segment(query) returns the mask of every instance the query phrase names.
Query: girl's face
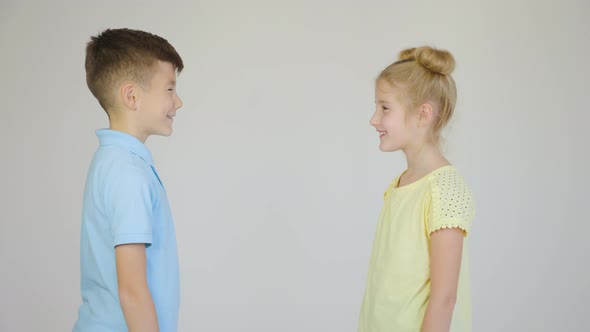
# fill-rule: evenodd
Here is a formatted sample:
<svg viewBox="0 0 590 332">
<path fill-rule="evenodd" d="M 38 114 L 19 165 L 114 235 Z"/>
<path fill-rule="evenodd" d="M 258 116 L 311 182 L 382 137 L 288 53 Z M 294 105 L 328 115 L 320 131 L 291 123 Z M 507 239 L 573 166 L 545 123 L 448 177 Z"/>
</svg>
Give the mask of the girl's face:
<svg viewBox="0 0 590 332">
<path fill-rule="evenodd" d="M 417 112 L 409 112 L 403 105 L 400 90 L 381 79 L 377 81 L 375 89 L 375 96 L 376 110 L 369 123 L 375 127 L 379 135 L 380 143 L 379 147 L 382 152 L 391 152 L 406 149 L 410 144 L 415 143 L 419 136 Z"/>
</svg>

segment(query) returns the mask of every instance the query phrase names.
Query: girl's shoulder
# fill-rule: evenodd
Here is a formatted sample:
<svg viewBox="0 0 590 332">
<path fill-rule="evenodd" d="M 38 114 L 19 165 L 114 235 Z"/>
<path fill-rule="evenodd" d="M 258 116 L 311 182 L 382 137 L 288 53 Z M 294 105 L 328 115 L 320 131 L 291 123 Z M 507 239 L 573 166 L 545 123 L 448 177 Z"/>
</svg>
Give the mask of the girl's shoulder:
<svg viewBox="0 0 590 332">
<path fill-rule="evenodd" d="M 436 170 L 428 175 L 431 197 L 430 212 L 432 222 L 451 222 L 453 220 L 460 221 L 469 225 L 475 214 L 475 205 L 472 192 L 464 177 L 460 173 L 454 166 L 450 165 Z"/>
<path fill-rule="evenodd" d="M 471 192 L 470 188 L 465 179 L 460 173 L 456 167 L 452 165 L 448 165 L 439 168 L 433 171 L 426 176 L 432 190 L 436 191 L 440 193 L 448 193 L 455 194 L 463 192 L 464 193 Z"/>
</svg>

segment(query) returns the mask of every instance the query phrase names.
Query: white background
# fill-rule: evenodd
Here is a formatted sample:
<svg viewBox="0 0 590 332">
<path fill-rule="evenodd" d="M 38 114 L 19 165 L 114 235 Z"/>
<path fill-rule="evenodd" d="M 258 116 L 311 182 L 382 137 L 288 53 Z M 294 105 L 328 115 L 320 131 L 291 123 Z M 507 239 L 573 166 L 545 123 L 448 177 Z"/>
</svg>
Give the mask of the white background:
<svg viewBox="0 0 590 332">
<path fill-rule="evenodd" d="M 187 64 L 178 82 L 184 105 L 176 117 L 174 136 L 147 140 L 168 191 L 176 224 L 181 268 L 182 298 L 179 331 L 355 331 L 364 288 L 371 246 L 384 189 L 406 167 L 402 153 L 380 154 L 377 135 L 368 123 L 374 108 L 373 81 L 381 69 L 395 60 L 400 49 L 426 44 L 451 50 L 457 61 L 455 76 L 459 93 L 456 115 L 446 134 L 445 152 L 472 186 L 478 210 L 470 238 L 474 331 L 590 331 L 588 299 L 590 295 L 588 181 L 586 169 L 589 143 L 590 9 L 589 1 L 456 1 L 197 1 L 189 4 L 102 1 L 40 4 L 0 2 L 0 207 L 0 331 L 71 331 L 81 300 L 79 290 L 79 241 L 82 195 L 87 167 L 97 145 L 94 130 L 108 126 L 106 115 L 86 88 L 83 62 L 88 38 L 111 26 L 144 29 L 169 39 Z"/>
</svg>

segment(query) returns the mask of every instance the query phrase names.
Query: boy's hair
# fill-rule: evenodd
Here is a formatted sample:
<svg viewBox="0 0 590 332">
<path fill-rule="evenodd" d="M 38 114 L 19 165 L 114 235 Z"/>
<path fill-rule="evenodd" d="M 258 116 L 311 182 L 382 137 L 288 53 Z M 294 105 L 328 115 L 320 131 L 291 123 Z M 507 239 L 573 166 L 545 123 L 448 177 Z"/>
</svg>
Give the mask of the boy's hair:
<svg viewBox="0 0 590 332">
<path fill-rule="evenodd" d="M 453 114 L 457 96 L 456 85 L 451 75 L 455 66 L 455 60 L 451 53 L 445 50 L 441 50 L 426 46 L 407 49 L 400 52 L 398 61 L 390 65 L 381 72 L 376 80 L 382 80 L 401 90 L 402 101 L 409 112 L 426 102 L 432 103 L 438 116 L 433 128 L 433 138 L 437 143 L 440 139 L 440 131 L 448 122 Z"/>
<path fill-rule="evenodd" d="M 179 74 L 184 67 L 181 57 L 166 39 L 147 32 L 129 29 L 107 29 L 96 36 L 92 36 L 86 47 L 86 55 L 85 64 L 87 85 L 102 107 L 106 112 L 114 106 L 114 89 L 126 80 L 133 81 L 144 86 L 148 86 L 155 69 L 155 65 L 158 60 L 171 63 Z"/>
</svg>

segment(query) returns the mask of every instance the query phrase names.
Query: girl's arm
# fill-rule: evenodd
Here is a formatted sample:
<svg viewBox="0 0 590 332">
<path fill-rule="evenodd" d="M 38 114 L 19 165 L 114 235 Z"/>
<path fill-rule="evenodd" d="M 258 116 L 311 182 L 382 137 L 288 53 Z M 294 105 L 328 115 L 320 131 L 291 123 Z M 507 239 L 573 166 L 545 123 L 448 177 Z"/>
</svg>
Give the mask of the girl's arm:
<svg viewBox="0 0 590 332">
<path fill-rule="evenodd" d="M 448 332 L 450 328 L 453 311 L 455 305 L 461 262 L 464 237 L 464 231 L 457 228 L 444 228 L 431 233 L 430 271 L 430 297 L 423 322 L 422 327 L 422 332 Z"/>
</svg>

